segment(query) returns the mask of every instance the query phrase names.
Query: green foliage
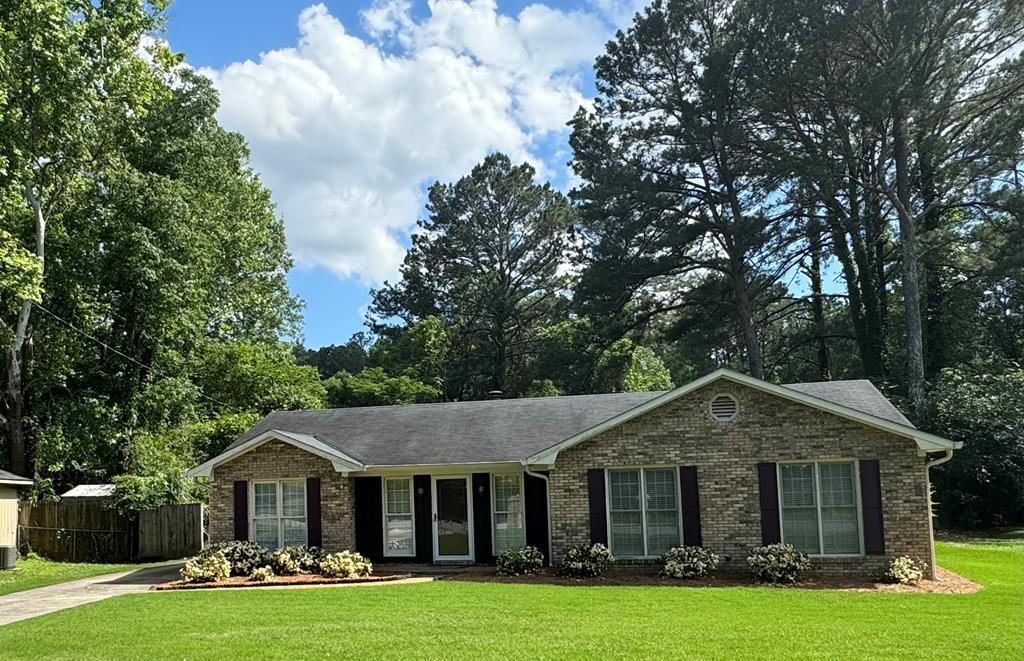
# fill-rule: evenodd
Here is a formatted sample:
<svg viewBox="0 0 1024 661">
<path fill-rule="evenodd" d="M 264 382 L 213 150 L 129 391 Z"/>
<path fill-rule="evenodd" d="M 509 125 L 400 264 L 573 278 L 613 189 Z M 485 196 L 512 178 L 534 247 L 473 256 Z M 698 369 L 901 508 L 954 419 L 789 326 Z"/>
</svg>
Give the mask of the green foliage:
<svg viewBox="0 0 1024 661">
<path fill-rule="evenodd" d="M 1024 371 L 1014 366 L 1005 367 L 989 364 L 943 370 L 931 391 L 924 425 L 929 431 L 964 442 L 964 447 L 955 452 L 953 460 L 931 470 L 939 520 L 945 526 L 982 528 L 1024 524 L 1024 417 Z"/>
<path fill-rule="evenodd" d="M 674 578 L 683 578 L 688 579 L 708 576 L 715 572 L 719 564 L 719 556 L 709 549 L 696 546 L 681 546 L 669 550 L 663 557 L 662 575 Z"/>
<path fill-rule="evenodd" d="M 360 372 L 367 366 L 368 356 L 367 348 L 370 343 L 365 333 L 359 332 L 354 334 L 344 345 L 331 345 L 314 350 L 299 347 L 295 349 L 296 361 L 302 365 L 310 365 L 316 368 L 321 378 L 326 379 L 340 371 L 345 371 L 351 374 Z"/>
<path fill-rule="evenodd" d="M 747 558 L 747 564 L 752 576 L 758 581 L 772 583 L 796 583 L 804 572 L 810 569 L 810 556 L 796 550 L 792 545 L 778 543 L 754 548 Z"/>
<path fill-rule="evenodd" d="M 623 338 L 604 351 L 598 361 L 594 380 L 596 392 L 639 392 L 668 390 L 674 387 L 669 371 L 659 357 L 647 346 L 637 346 L 629 339 Z"/>
<path fill-rule="evenodd" d="M 327 394 L 327 405 L 333 408 L 403 404 L 426 403 L 438 401 L 440 394 L 437 389 L 408 376 L 391 377 L 382 368 L 376 367 L 367 369 L 356 375 L 351 375 L 344 372 L 339 373 L 324 382 Z"/>
<path fill-rule="evenodd" d="M 560 395 L 561 393 L 559 389 L 551 379 L 545 379 L 541 380 L 533 380 L 523 395 L 528 398 L 539 397 L 551 397 Z"/>
<path fill-rule="evenodd" d="M 249 575 L 250 580 L 255 582 L 264 583 L 272 581 L 275 576 L 273 568 L 269 566 L 264 566 L 256 569 Z"/>
<path fill-rule="evenodd" d="M 614 561 L 614 557 L 605 545 L 598 543 L 583 543 L 571 546 L 565 549 L 559 568 L 560 573 L 565 576 L 577 578 L 596 577 L 602 576 L 610 563 Z"/>
<path fill-rule="evenodd" d="M 160 474 L 144 476 L 125 474 L 114 477 L 112 481 L 115 487 L 112 506 L 120 512 L 130 514 L 149 509 L 154 509 L 166 504 L 196 502 L 205 499 L 203 491 L 192 479 L 183 477 L 180 472 L 171 470 Z"/>
<path fill-rule="evenodd" d="M 544 566 L 544 555 L 539 549 L 533 546 L 507 549 L 496 558 L 496 573 L 501 576 L 514 576 L 535 574 L 541 572 Z"/>
<path fill-rule="evenodd" d="M 268 551 L 254 541 L 231 541 L 212 544 L 203 549 L 200 555 L 215 553 L 220 553 L 226 558 L 230 565 L 230 574 L 234 576 L 249 576 L 258 568 L 270 564 L 270 555 Z"/>
</svg>

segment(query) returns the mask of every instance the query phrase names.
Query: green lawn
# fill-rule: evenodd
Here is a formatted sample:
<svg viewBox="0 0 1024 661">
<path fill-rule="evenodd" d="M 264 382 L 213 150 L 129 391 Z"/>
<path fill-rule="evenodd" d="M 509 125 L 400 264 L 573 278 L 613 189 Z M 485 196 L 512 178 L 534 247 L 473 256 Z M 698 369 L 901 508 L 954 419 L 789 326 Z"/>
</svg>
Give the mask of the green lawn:
<svg viewBox="0 0 1024 661">
<path fill-rule="evenodd" d="M 124 596 L 0 628 L 0 647 L 4 659 L 229 658 L 500 658 L 826 658 L 930 658 L 1023 659 L 1024 546 L 1018 541 L 999 544 L 943 543 L 938 546 L 939 563 L 986 585 L 983 591 L 969 595 L 877 593 L 761 588 L 587 587 L 436 582 L 429 584 L 287 590 L 155 593 Z"/>
<path fill-rule="evenodd" d="M 31 557 L 17 562 L 15 571 L 0 571 L 0 595 L 99 575 L 139 568 L 144 565 L 132 564 L 104 564 L 55 562 L 36 557 Z"/>
</svg>

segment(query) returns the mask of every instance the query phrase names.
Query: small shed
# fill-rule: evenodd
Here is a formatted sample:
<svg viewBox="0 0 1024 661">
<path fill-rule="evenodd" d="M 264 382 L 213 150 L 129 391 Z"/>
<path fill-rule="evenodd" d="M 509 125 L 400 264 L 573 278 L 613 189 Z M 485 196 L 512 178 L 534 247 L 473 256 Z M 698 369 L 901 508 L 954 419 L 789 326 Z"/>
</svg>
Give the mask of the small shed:
<svg viewBox="0 0 1024 661">
<path fill-rule="evenodd" d="M 61 499 L 70 498 L 95 498 L 99 499 L 113 497 L 116 485 L 110 484 L 82 484 L 74 487 L 61 495 Z"/>
<path fill-rule="evenodd" d="M 15 547 L 18 524 L 18 488 L 32 485 L 34 481 L 0 469 L 0 547 Z"/>
</svg>

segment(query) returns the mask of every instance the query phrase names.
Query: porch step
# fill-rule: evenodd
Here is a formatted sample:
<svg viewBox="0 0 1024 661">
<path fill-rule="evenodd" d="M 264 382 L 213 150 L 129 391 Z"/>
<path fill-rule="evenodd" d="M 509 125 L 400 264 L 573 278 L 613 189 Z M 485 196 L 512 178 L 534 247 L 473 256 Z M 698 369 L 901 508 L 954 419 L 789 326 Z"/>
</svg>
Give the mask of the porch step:
<svg viewBox="0 0 1024 661">
<path fill-rule="evenodd" d="M 442 576 L 456 574 L 460 574 L 479 569 L 479 565 L 454 564 L 382 564 L 377 565 L 378 570 L 383 571 L 401 573 L 410 573 L 414 575 L 429 576 Z"/>
</svg>

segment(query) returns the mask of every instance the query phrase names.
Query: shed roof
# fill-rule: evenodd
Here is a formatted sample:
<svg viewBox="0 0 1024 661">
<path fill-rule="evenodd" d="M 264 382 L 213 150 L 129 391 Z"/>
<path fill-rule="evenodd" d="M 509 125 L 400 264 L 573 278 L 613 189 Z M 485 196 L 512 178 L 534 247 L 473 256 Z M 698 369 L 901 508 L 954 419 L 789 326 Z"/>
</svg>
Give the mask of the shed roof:
<svg viewBox="0 0 1024 661">
<path fill-rule="evenodd" d="M 104 497 L 113 496 L 115 489 L 114 484 L 83 484 L 74 487 L 61 495 L 62 498 L 75 497 Z"/>
</svg>

